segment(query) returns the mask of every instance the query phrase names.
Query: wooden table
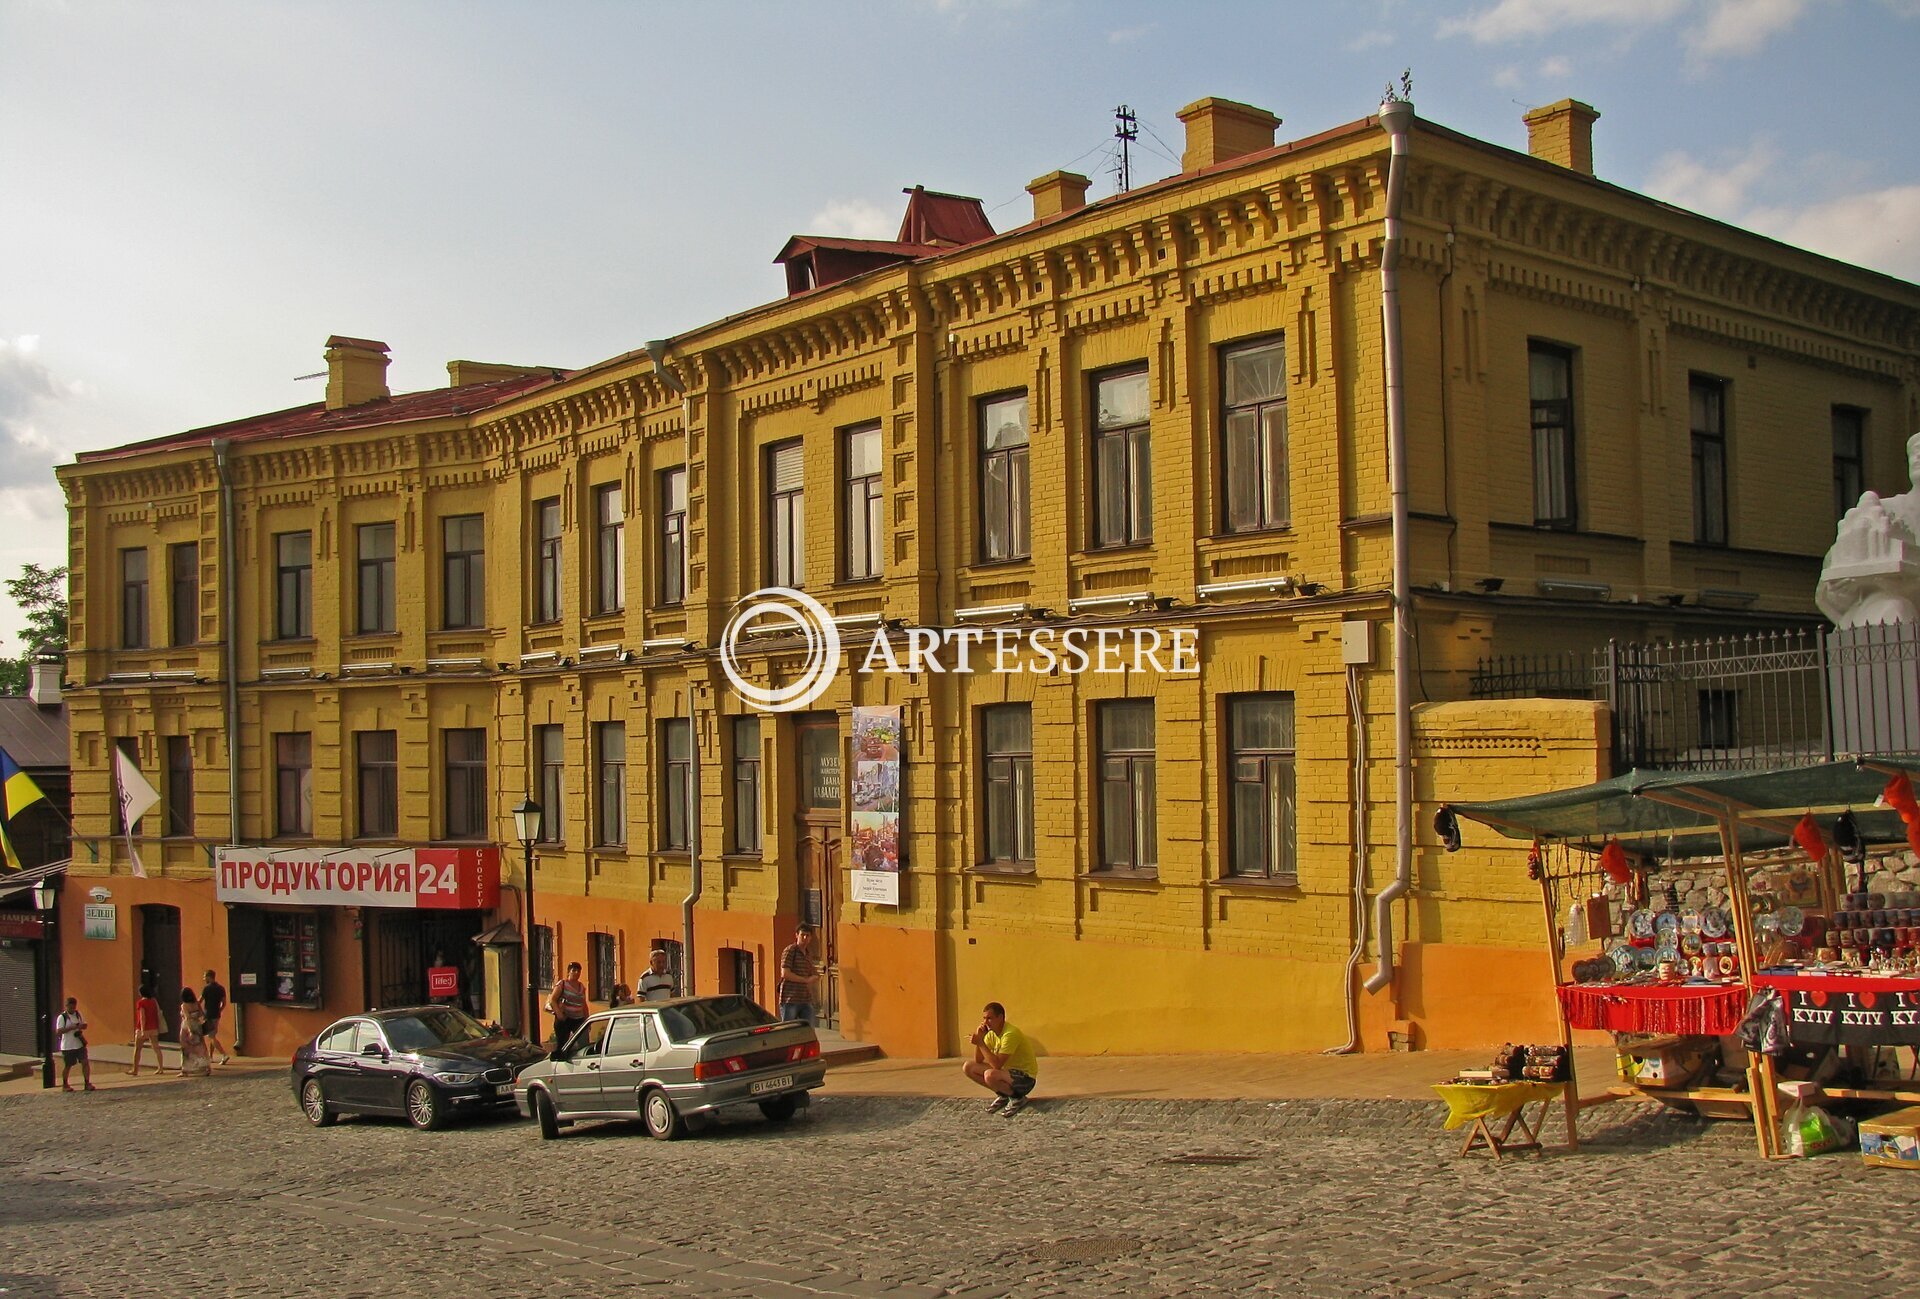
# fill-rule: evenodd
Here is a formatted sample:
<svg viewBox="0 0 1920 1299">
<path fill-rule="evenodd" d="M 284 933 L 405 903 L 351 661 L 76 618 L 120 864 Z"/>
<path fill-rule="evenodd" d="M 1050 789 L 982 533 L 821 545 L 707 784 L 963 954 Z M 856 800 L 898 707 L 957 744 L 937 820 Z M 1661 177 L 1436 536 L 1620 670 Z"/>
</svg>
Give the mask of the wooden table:
<svg viewBox="0 0 1920 1299">
<path fill-rule="evenodd" d="M 1445 1129 L 1469 1128 L 1461 1153 L 1462 1157 L 1482 1146 L 1490 1150 L 1497 1161 L 1506 1150 L 1545 1149 L 1539 1135 L 1553 1101 L 1559 1100 L 1568 1111 L 1570 1147 L 1575 1143 L 1570 1085 L 1563 1083 L 1524 1081 L 1490 1084 L 1439 1083 L 1433 1087 L 1450 1108 Z M 1525 1114 L 1526 1106 L 1536 1103 L 1542 1106 L 1539 1118 L 1530 1125 Z M 1506 1120 L 1496 1133 L 1490 1124 Z M 1517 1138 L 1513 1135 L 1517 1126 L 1522 1135 Z"/>
</svg>

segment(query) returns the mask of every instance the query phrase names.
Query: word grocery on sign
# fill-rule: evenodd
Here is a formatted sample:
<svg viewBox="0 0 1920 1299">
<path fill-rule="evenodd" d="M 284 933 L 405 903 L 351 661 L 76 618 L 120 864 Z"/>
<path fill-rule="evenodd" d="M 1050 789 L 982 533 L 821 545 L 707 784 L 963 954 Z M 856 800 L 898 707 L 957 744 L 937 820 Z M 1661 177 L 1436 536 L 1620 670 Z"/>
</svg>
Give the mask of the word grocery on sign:
<svg viewBox="0 0 1920 1299">
<path fill-rule="evenodd" d="M 220 902 L 434 909 L 492 908 L 498 904 L 500 856 L 497 847 L 407 848 L 375 852 L 354 849 L 291 851 L 248 847 L 220 848 L 216 866 L 216 893 Z"/>
</svg>

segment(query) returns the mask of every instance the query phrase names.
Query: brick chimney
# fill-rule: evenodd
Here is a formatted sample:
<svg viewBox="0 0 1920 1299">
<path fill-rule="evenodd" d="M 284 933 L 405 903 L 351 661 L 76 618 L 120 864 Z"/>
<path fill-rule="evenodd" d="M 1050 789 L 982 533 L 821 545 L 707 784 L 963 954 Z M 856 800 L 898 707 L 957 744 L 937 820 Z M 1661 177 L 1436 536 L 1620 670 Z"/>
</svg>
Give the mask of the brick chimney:
<svg viewBox="0 0 1920 1299">
<path fill-rule="evenodd" d="M 328 366 L 326 405 L 329 410 L 345 408 L 390 396 L 386 375 L 390 349 L 386 343 L 333 335 L 327 340 L 325 356 Z"/>
<path fill-rule="evenodd" d="M 1186 142 L 1182 160 L 1182 171 L 1191 172 L 1244 155 L 1273 147 L 1280 118 L 1260 108 L 1216 97 L 1206 97 L 1187 106 L 1176 114 L 1186 127 Z"/>
<path fill-rule="evenodd" d="M 1034 219 L 1040 220 L 1084 207 L 1090 182 L 1086 176 L 1063 170 L 1056 170 L 1030 182 L 1025 189 L 1033 197 Z"/>
<path fill-rule="evenodd" d="M 1589 176 L 1593 176 L 1592 143 L 1592 124 L 1601 115 L 1593 107 L 1577 100 L 1565 99 L 1556 103 L 1529 111 L 1523 116 L 1529 132 L 1529 152 L 1533 157 L 1559 165 Z"/>
</svg>

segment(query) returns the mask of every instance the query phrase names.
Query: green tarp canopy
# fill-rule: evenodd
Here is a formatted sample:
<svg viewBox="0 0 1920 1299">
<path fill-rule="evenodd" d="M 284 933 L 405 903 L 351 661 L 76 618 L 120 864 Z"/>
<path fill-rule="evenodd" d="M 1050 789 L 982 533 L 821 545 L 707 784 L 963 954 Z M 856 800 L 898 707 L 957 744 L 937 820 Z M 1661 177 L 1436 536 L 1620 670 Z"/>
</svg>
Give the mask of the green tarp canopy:
<svg viewBox="0 0 1920 1299">
<path fill-rule="evenodd" d="M 1719 831 L 1720 816 L 1733 817 L 1743 852 L 1790 843 L 1793 826 L 1808 811 L 1820 817 L 1822 833 L 1831 839 L 1833 817 L 1850 809 L 1863 840 L 1869 844 L 1906 842 L 1906 828 L 1895 811 L 1874 805 L 1893 772 L 1920 776 L 1920 755 L 1871 755 L 1819 765 L 1702 773 L 1638 768 L 1595 784 L 1505 800 L 1447 804 L 1458 816 L 1485 824 L 1514 839 L 1563 841 L 1599 849 L 1609 839 L 1618 839 L 1628 852 L 1666 860 L 1721 856 L 1724 850 Z"/>
</svg>

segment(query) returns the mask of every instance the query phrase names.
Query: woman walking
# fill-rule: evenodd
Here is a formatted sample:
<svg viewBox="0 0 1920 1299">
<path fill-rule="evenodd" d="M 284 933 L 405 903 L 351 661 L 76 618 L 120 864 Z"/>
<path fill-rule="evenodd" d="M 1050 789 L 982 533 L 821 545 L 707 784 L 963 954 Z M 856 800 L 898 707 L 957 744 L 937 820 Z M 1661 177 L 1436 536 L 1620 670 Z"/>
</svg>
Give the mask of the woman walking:
<svg viewBox="0 0 1920 1299">
<path fill-rule="evenodd" d="M 180 1022 L 179 1039 L 182 1052 L 181 1075 L 205 1077 L 210 1073 L 210 1063 L 204 1039 L 205 1021 L 199 1000 L 191 988 L 183 988 L 180 997 Z"/>
<path fill-rule="evenodd" d="M 129 1074 L 139 1076 L 144 1049 L 151 1046 L 154 1057 L 154 1070 L 158 1075 L 166 1072 L 161 1051 L 161 1031 L 162 1027 L 161 1008 L 154 994 L 154 986 L 151 982 L 142 984 L 134 1010 L 134 1055 Z"/>
</svg>

